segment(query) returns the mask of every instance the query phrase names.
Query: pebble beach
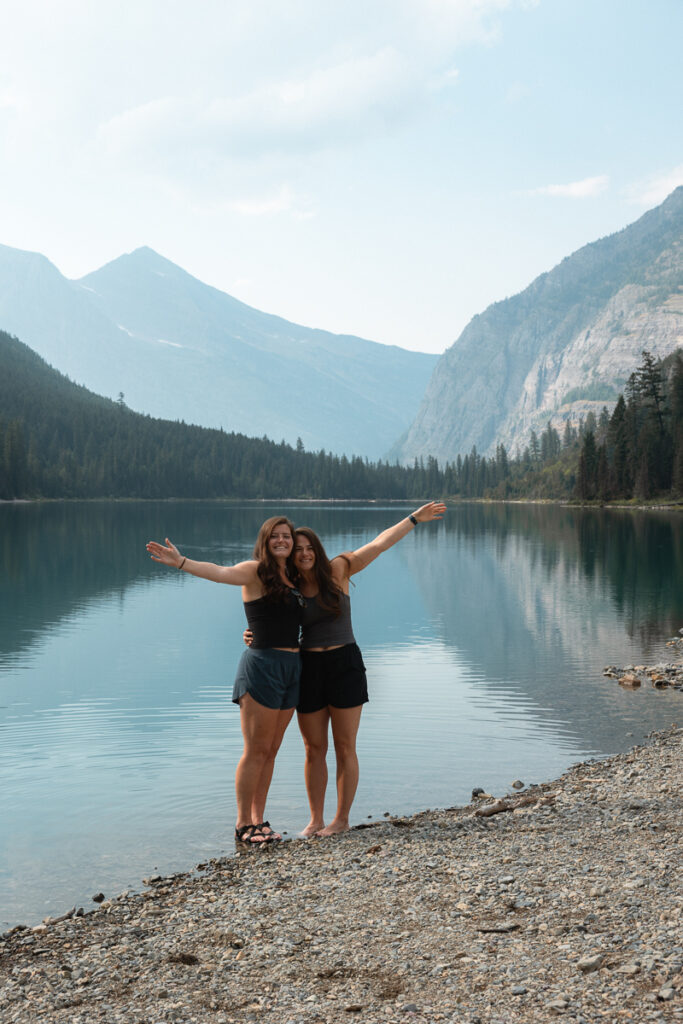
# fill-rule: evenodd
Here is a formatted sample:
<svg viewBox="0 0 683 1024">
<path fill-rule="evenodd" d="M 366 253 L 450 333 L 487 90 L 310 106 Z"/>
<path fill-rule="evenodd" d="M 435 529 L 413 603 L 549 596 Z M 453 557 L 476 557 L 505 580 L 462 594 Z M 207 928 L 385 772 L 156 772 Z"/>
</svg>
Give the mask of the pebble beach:
<svg viewBox="0 0 683 1024">
<path fill-rule="evenodd" d="M 578 764 L 557 780 L 500 794 L 478 794 L 468 806 L 372 821 L 334 837 L 286 841 L 203 864 L 185 874 L 147 879 L 144 891 L 106 899 L 90 912 L 73 908 L 60 919 L 13 929 L 0 937 L 0 1020 L 5 1024 L 124 1022 L 130 1024 L 267 1021 L 271 1024 L 308 1024 L 357 1020 L 379 1024 L 448 1021 L 482 1024 L 546 1022 L 559 1016 L 575 1022 L 683 1021 L 683 900 L 681 848 L 683 732 L 675 725 L 624 754 Z"/>
</svg>

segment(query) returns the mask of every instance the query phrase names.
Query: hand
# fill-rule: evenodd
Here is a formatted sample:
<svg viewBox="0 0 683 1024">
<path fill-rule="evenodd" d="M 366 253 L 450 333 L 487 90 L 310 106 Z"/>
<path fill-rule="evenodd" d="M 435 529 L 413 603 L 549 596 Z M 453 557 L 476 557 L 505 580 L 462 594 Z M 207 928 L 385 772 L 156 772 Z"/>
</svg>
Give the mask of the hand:
<svg viewBox="0 0 683 1024">
<path fill-rule="evenodd" d="M 183 559 L 179 551 L 169 539 L 165 537 L 165 546 L 155 542 L 148 542 L 146 548 L 153 560 L 162 563 L 171 567 L 178 568 Z"/>
<path fill-rule="evenodd" d="M 435 502 L 433 501 L 426 504 L 414 512 L 413 514 L 419 522 L 428 522 L 433 520 L 442 519 L 446 509 L 446 505 L 441 502 Z"/>
<path fill-rule="evenodd" d="M 245 644 L 249 647 L 253 644 L 253 632 L 249 629 L 245 629 L 243 633 L 243 640 Z"/>
</svg>

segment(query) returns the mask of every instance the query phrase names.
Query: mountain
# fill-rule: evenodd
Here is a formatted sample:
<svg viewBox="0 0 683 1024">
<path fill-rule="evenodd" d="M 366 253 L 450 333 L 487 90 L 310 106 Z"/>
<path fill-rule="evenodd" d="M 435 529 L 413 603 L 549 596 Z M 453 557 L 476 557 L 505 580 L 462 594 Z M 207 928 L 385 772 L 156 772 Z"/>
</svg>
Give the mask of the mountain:
<svg viewBox="0 0 683 1024">
<path fill-rule="evenodd" d="M 372 463 L 359 456 L 350 458 L 321 452 L 308 452 L 281 442 L 156 418 L 130 410 L 123 402 L 101 397 L 63 376 L 20 340 L 0 330 L 0 500 L 20 498 L 232 498 L 243 499 L 294 498 L 415 500 L 424 496 L 428 482 L 424 469 Z M 429 479 L 438 494 L 446 490 L 443 473 Z"/>
<path fill-rule="evenodd" d="M 452 460 L 476 447 L 480 454 L 492 454 L 500 443 L 511 453 L 528 445 L 531 430 L 542 431 L 550 419 L 561 434 L 566 419 L 575 423 L 592 408 L 597 414 L 604 404 L 610 409 L 646 349 L 659 358 L 683 345 L 683 187 L 679 187 L 659 206 L 622 231 L 581 248 L 549 272 L 541 275 L 522 293 L 493 305 L 472 319 L 457 340 L 438 361 L 415 421 L 388 453 L 406 463 L 417 457 L 433 455 L 441 461 Z"/>
<path fill-rule="evenodd" d="M 128 407 L 159 417 L 295 443 L 300 436 L 306 448 L 379 458 L 399 433 L 405 429 L 415 414 L 437 357 L 300 326 L 261 312 L 200 281 L 150 249 L 143 248 L 119 258 L 78 281 L 69 281 L 43 256 L 0 246 L 0 328 L 18 336 L 58 370 L 101 395 L 116 397 L 123 392 Z"/>
</svg>

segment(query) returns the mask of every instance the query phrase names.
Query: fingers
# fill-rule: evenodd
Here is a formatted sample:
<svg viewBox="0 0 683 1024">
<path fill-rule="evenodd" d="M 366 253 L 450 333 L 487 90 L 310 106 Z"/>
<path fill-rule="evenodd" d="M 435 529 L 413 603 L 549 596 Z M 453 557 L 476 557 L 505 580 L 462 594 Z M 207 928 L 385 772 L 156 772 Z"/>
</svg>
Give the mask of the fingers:
<svg viewBox="0 0 683 1024">
<path fill-rule="evenodd" d="M 167 564 L 171 564 L 171 559 L 173 555 L 173 546 L 169 547 L 165 547 L 157 542 L 148 542 L 146 545 L 146 549 L 152 559 L 153 560 Z"/>
<path fill-rule="evenodd" d="M 420 513 L 424 513 L 425 517 L 425 521 L 436 519 L 441 519 L 446 510 L 446 505 L 442 502 L 433 501 L 426 504 L 420 509 L 419 509 L 417 514 L 419 518 Z"/>
</svg>

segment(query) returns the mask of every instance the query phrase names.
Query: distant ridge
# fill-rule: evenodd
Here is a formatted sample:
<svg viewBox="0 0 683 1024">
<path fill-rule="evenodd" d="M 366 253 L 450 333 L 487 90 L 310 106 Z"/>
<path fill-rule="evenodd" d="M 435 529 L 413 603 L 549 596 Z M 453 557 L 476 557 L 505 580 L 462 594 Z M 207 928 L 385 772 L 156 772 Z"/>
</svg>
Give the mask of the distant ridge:
<svg viewBox="0 0 683 1024">
<path fill-rule="evenodd" d="M 413 500 L 424 495 L 428 480 L 423 470 L 370 463 L 367 459 L 303 451 L 286 443 L 156 418 L 130 410 L 124 402 L 101 397 L 59 373 L 18 339 L 0 330 L 0 500 L 35 498 L 124 498 L 147 499 L 188 498 L 281 499 L 296 498 Z"/>
<path fill-rule="evenodd" d="M 390 449 L 389 455 L 409 464 L 414 458 L 432 455 L 443 462 L 477 449 L 480 454 L 495 454 L 496 446 L 503 443 L 511 454 L 524 449 L 533 430 L 540 434 L 550 419 L 561 434 L 566 419 L 575 423 L 590 410 L 597 413 L 604 404 L 611 410 L 618 393 L 640 361 L 644 349 L 661 358 L 683 345 L 683 187 L 679 187 L 658 207 L 621 231 L 581 248 L 517 295 L 492 305 L 471 320 L 458 339 L 439 360 L 416 417 L 408 431 Z"/>
<path fill-rule="evenodd" d="M 115 399 L 122 391 L 128 406 L 150 415 L 295 443 L 300 436 L 307 449 L 380 457 L 415 414 L 437 357 L 301 326 L 257 310 L 195 278 L 146 246 L 123 256 L 78 281 L 67 280 L 44 256 L 0 246 L 0 328 L 19 337 L 58 370 L 98 393 Z"/>
</svg>

